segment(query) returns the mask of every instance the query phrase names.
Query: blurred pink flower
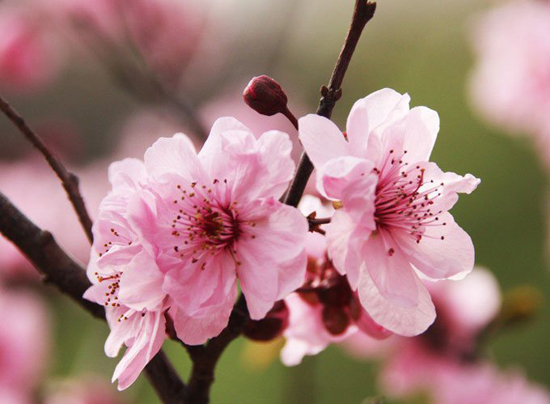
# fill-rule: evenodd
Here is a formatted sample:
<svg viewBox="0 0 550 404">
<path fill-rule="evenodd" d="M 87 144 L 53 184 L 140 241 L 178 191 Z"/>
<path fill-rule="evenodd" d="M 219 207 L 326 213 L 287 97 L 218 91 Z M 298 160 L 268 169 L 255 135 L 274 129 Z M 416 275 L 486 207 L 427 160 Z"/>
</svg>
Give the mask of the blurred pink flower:
<svg viewBox="0 0 550 404">
<path fill-rule="evenodd" d="M 417 337 L 396 339 L 390 350 L 388 362 L 384 365 L 380 377 L 382 388 L 386 395 L 396 398 L 405 398 L 420 393 L 427 393 L 433 400 L 434 404 L 517 404 L 522 403 L 537 404 L 548 403 L 549 396 L 543 389 L 528 384 L 520 373 L 499 373 L 497 368 L 487 362 L 476 362 L 477 339 L 481 333 L 497 315 L 500 308 L 500 293 L 495 279 L 489 271 L 478 268 L 463 280 L 433 283 L 428 284 L 438 312 L 437 320 L 424 334 Z"/>
<path fill-rule="evenodd" d="M 51 232 L 63 248 L 83 262 L 87 262 L 89 255 L 89 244 L 59 180 L 43 160 L 29 158 L 11 163 L 0 163 L 0 189 L 20 210 L 39 226 Z M 107 191 L 107 183 L 104 178 L 101 162 L 76 171 L 80 178 L 81 190 L 91 215 L 94 216 L 100 201 Z M 31 279 L 38 279 L 38 273 L 20 252 L 8 241 L 0 236 L 0 276 L 7 277 L 25 277 Z"/>
<path fill-rule="evenodd" d="M 440 382 L 439 377 L 443 378 L 450 374 L 467 374 L 474 365 L 470 365 L 477 352 L 477 339 L 482 331 L 498 314 L 501 301 L 498 285 L 493 275 L 485 269 L 477 268 L 462 281 L 443 281 L 429 284 L 429 288 L 435 303 L 438 315 L 434 324 L 423 334 L 415 338 L 401 339 L 393 345 L 394 350 L 381 373 L 382 384 L 386 393 L 399 397 L 425 390 L 432 391 L 437 388 Z"/>
<path fill-rule="evenodd" d="M 195 52 L 202 34 L 204 23 L 202 13 L 189 2 L 172 0 L 97 0 L 93 1 L 77 0 L 58 0 L 52 7 L 52 11 L 59 13 L 78 29 L 85 30 L 84 35 L 89 35 L 100 46 L 118 46 L 124 51 L 132 47 L 136 47 L 150 67 L 166 82 L 171 85 L 177 84 Z"/>
<path fill-rule="evenodd" d="M 517 2 L 508 2 L 486 12 L 477 18 L 473 31 L 472 42 L 477 58 L 470 82 L 470 92 L 474 105 L 483 116 L 494 124 L 511 131 L 519 131 L 529 133 L 546 146 L 550 137 L 550 55 L 550 4 L 546 2 L 526 0 Z"/>
<path fill-rule="evenodd" d="M 546 389 L 528 382 L 520 372 L 508 371 L 501 371 L 490 363 L 463 363 L 448 361 L 441 357 L 429 355 L 421 351 L 415 352 L 411 349 L 402 353 L 402 358 L 395 363 L 390 364 L 391 368 L 384 370 L 385 393 L 392 397 L 409 397 L 415 394 L 422 393 L 428 394 L 434 404 L 546 404 L 550 403 L 550 395 Z"/>
<path fill-rule="evenodd" d="M 343 204 L 343 208 L 337 210 L 327 228 L 327 238 L 329 253 L 337 270 L 346 275 L 353 290 L 357 290 L 362 304 L 374 321 L 396 334 L 412 336 L 422 332 L 435 320 L 435 311 L 429 294 L 416 272 L 421 272 L 423 277 L 436 280 L 465 275 L 472 269 L 474 262 L 474 249 L 470 238 L 454 221 L 448 211 L 457 201 L 459 192 L 471 193 L 480 181 L 468 173 L 465 177 L 443 172 L 433 163 L 428 162 L 439 128 L 439 119 L 436 112 L 424 107 L 409 108 L 409 97 L 384 88 L 355 103 L 348 118 L 346 138 L 332 121 L 316 115 L 309 115 L 299 120 L 300 138 L 318 173 L 318 190 L 326 196 Z"/>
<path fill-rule="evenodd" d="M 352 292 L 345 276 L 338 274 L 334 269 L 331 262 L 328 258 L 325 237 L 318 233 L 308 233 L 306 241 L 306 251 L 308 255 L 308 264 L 306 281 L 299 291 L 288 296 L 285 300 L 290 314 L 288 327 L 283 334 L 286 340 L 286 344 L 281 352 L 281 360 L 285 365 L 290 366 L 299 364 L 305 355 L 315 355 L 325 349 L 329 344 L 346 340 L 359 331 L 379 339 L 388 337 L 391 333 L 375 323 L 361 307 L 356 293 Z M 306 194 L 302 199 L 299 208 L 306 216 L 313 212 L 317 212 L 317 217 L 329 217 L 332 213 L 333 209 L 324 206 L 318 198 Z"/>
<path fill-rule="evenodd" d="M 146 150 L 157 140 L 161 137 L 171 136 L 173 134 L 182 131 L 186 133 L 187 128 L 183 127 L 179 119 L 169 112 L 162 109 L 141 109 L 127 118 L 121 129 L 118 143 L 111 158 L 115 160 L 127 158 L 142 158 Z M 198 146 L 202 144 L 201 140 L 189 135 L 194 145 Z"/>
<path fill-rule="evenodd" d="M 32 398 L 28 394 L 11 390 L 4 387 L 5 386 L 0 386 L 0 402 L 3 404 L 32 404 Z"/>
<path fill-rule="evenodd" d="M 45 399 L 44 404 L 119 404 L 123 402 L 119 394 L 114 393 L 110 386 L 101 377 L 91 375 L 86 376 L 60 382 L 53 385 Z"/>
<path fill-rule="evenodd" d="M 34 392 L 45 368 L 48 357 L 48 350 L 50 346 L 50 328 L 47 314 L 41 302 L 33 295 L 28 292 L 21 292 L 6 289 L 2 287 L 0 291 L 0 314 L 2 318 L 2 325 L 0 329 L 0 403 L 31 403 Z"/>
<path fill-rule="evenodd" d="M 20 10 L 3 7 L 0 12 L 0 87 L 8 90 L 27 93 L 41 89 L 55 78 L 60 68 L 61 53 L 55 39 L 41 23 L 38 13 L 24 13 Z"/>
</svg>

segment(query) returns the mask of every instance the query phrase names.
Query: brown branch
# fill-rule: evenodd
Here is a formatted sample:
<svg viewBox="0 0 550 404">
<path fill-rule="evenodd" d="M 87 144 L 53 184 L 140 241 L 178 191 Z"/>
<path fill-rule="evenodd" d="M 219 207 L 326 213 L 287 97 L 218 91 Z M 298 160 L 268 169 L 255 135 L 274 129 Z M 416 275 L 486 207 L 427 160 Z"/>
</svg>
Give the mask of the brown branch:
<svg viewBox="0 0 550 404">
<path fill-rule="evenodd" d="M 33 145 L 41 153 L 52 169 L 61 181 L 69 199 L 72 204 L 84 231 L 91 244 L 93 240 L 92 230 L 92 221 L 86 208 L 85 203 L 79 190 L 79 180 L 77 176 L 67 170 L 56 155 L 49 150 L 37 133 L 36 133 L 28 126 L 23 118 L 11 107 L 7 101 L 0 97 L 0 109 L 6 116 Z"/>
<path fill-rule="evenodd" d="M 161 349 L 147 365 L 145 369 L 147 378 L 164 404 L 193 404 L 193 401 L 189 400 L 186 387 L 169 360 Z"/>
<path fill-rule="evenodd" d="M 335 104 L 340 98 L 342 94 L 341 86 L 346 72 L 363 30 L 368 21 L 373 17 L 376 7 L 376 3 L 371 3 L 366 0 L 356 0 L 352 21 L 350 28 L 330 79 L 328 87 L 324 86 L 321 89 L 321 99 L 316 113 L 330 119 Z M 294 178 L 290 186 L 285 199 L 286 204 L 296 207 L 301 199 L 309 178 L 313 170 L 313 166 L 305 151 L 301 158 Z"/>
<path fill-rule="evenodd" d="M 97 318 L 105 320 L 104 308 L 92 302 L 83 299 L 82 295 L 91 285 L 82 266 L 69 257 L 57 243 L 50 232 L 42 230 L 32 222 L 20 211 L 0 192 L 0 233 L 12 242 L 33 264 L 43 276 L 45 282 L 53 284 L 63 293 L 69 296 L 83 308 Z M 175 404 L 188 403 L 184 384 L 162 351 L 160 351 L 145 368 L 147 376 L 164 404 Z"/>
<path fill-rule="evenodd" d="M 310 215 L 307 218 L 310 232 L 316 232 L 322 234 L 326 234 L 325 230 L 321 229 L 320 226 L 324 224 L 327 224 L 331 222 L 331 218 L 320 218 L 318 219 Z"/>
<path fill-rule="evenodd" d="M 207 404 L 209 401 L 210 389 L 214 380 L 214 372 L 218 361 L 227 346 L 242 333 L 246 324 L 250 319 L 245 300 L 243 295 L 241 295 L 234 307 L 229 320 L 228 326 L 216 337 L 212 339 L 204 346 L 186 346 L 193 363 L 191 375 L 188 384 L 188 391 L 190 403 L 197 404 Z"/>
</svg>

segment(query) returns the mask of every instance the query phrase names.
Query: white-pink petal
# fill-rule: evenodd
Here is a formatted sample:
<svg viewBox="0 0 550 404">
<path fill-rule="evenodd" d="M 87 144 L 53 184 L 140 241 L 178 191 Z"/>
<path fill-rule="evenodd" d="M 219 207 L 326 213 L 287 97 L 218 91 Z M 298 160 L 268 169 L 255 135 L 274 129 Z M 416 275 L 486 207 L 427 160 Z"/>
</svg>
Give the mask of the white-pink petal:
<svg viewBox="0 0 550 404">
<path fill-rule="evenodd" d="M 402 117 L 409 109 L 409 104 L 410 98 L 407 94 L 403 95 L 389 88 L 385 88 L 377 91 L 358 101 L 354 104 L 348 117 L 346 126 L 347 134 L 350 145 L 351 155 L 362 157 L 373 157 L 367 149 L 371 134 L 374 130 L 381 131 L 390 123 L 394 120 Z"/>
<path fill-rule="evenodd" d="M 475 258 L 474 246 L 470 237 L 465 231 L 456 224 L 452 216 L 448 213 L 438 214 L 438 221 L 431 226 L 426 226 L 426 230 L 419 242 L 405 232 L 394 232 L 394 238 L 410 262 L 419 270 L 429 278 L 438 280 L 445 279 L 461 274 L 467 274 L 473 269 Z"/>
<path fill-rule="evenodd" d="M 167 174 L 176 174 L 186 179 L 190 182 L 200 180 L 204 178 L 203 172 L 194 147 L 190 139 L 186 135 L 179 133 L 170 138 L 160 138 L 145 152 L 144 161 L 146 169 L 149 175 L 158 180 L 162 179 Z"/>
<path fill-rule="evenodd" d="M 307 154 L 315 167 L 319 169 L 330 160 L 334 158 L 345 156 L 350 154 L 350 150 L 349 145 L 340 129 L 329 119 L 313 114 L 311 114 L 299 119 L 299 138 Z"/>
<path fill-rule="evenodd" d="M 435 308 L 431 300 L 429 293 L 418 278 L 415 280 L 417 293 L 417 298 L 418 302 L 416 306 L 401 305 L 392 300 L 386 299 L 380 292 L 369 274 L 365 271 L 361 273 L 358 291 L 361 303 L 374 321 L 389 330 L 399 335 L 406 336 L 415 336 L 421 334 L 432 324 L 436 317 Z"/>
</svg>

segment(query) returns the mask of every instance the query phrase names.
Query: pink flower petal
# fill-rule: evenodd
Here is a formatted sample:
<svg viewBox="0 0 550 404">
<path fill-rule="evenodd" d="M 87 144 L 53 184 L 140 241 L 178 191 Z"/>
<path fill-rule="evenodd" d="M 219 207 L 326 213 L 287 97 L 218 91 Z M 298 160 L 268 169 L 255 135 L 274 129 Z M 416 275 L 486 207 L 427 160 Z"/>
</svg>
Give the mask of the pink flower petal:
<svg viewBox="0 0 550 404">
<path fill-rule="evenodd" d="M 406 232 L 394 232 L 394 238 L 409 261 L 419 270 L 432 279 L 444 279 L 461 274 L 469 273 L 473 269 L 474 261 L 474 247 L 470 236 L 456 224 L 452 216 L 448 213 L 438 214 L 438 222 L 442 225 L 427 226 L 422 238 L 419 243 Z"/>
<path fill-rule="evenodd" d="M 249 238 L 239 241 L 236 248 L 237 254 L 236 258 L 241 264 L 237 268 L 242 290 L 246 297 L 250 314 L 253 319 L 262 319 L 271 308 L 274 302 L 300 286 L 304 280 L 305 276 L 306 262 L 304 245 L 308 227 L 307 221 L 297 209 L 276 202 L 271 214 L 262 220 L 254 220 L 255 225 L 248 227 Z"/>
<path fill-rule="evenodd" d="M 129 307 L 140 311 L 144 309 L 151 310 L 159 310 L 165 297 L 165 294 L 162 289 L 163 279 L 163 275 L 158 268 L 154 259 L 143 251 L 134 256 L 125 268 L 120 280 L 120 291 L 118 295 L 120 302 Z"/>
<path fill-rule="evenodd" d="M 361 199 L 365 200 L 369 199 L 373 199 L 374 191 L 374 187 L 376 186 L 377 178 L 372 172 L 374 167 L 373 163 L 367 160 L 353 157 L 338 157 L 327 162 L 319 172 L 318 179 L 319 183 L 318 187 L 329 199 L 340 200 L 348 202 L 352 193 L 358 195 L 357 188 L 362 188 L 364 195 Z M 374 212 L 374 204 L 372 209 Z"/>
<path fill-rule="evenodd" d="M 305 150 L 315 167 L 319 169 L 330 160 L 337 157 L 345 156 L 350 154 L 349 145 L 345 139 L 341 130 L 329 119 L 313 114 L 311 114 L 299 119 L 299 138 L 303 145 Z"/>
<path fill-rule="evenodd" d="M 348 280 L 352 289 L 356 290 L 358 286 L 360 272 L 365 268 L 360 255 L 360 251 L 361 243 L 356 242 L 359 239 L 367 240 L 369 238 L 371 231 L 360 227 L 344 210 L 337 210 L 334 214 L 330 223 L 326 228 L 326 235 L 329 255 L 333 262 L 335 268 L 342 274 L 347 274 Z"/>
<path fill-rule="evenodd" d="M 164 280 L 163 290 L 172 297 L 179 307 L 179 311 L 187 314 L 191 314 L 201 309 L 208 300 L 212 298 L 213 294 L 220 290 L 226 290 L 226 295 L 229 286 L 234 284 L 236 280 L 235 273 L 235 263 L 228 254 L 223 253 L 219 253 L 208 261 L 203 269 L 198 265 L 193 265 L 188 262 L 184 262 L 168 272 Z"/>
<path fill-rule="evenodd" d="M 390 300 L 396 305 L 407 307 L 414 307 L 418 305 L 418 291 L 416 287 L 417 278 L 412 267 L 405 256 L 399 248 L 398 244 L 394 241 L 391 235 L 382 230 L 377 233 L 373 234 L 364 246 L 363 254 L 369 274 L 380 293 L 385 299 Z"/>
<path fill-rule="evenodd" d="M 374 152 L 366 148 L 370 148 L 370 135 L 374 130 L 381 131 L 394 119 L 400 118 L 408 112 L 410 97 L 407 95 L 402 95 L 391 89 L 386 88 L 375 92 L 364 98 L 357 101 L 353 106 L 347 120 L 346 129 L 352 155 L 362 157 L 369 157 L 374 161 L 376 160 Z M 392 120 L 387 119 L 393 116 Z"/>
<path fill-rule="evenodd" d="M 147 175 L 143 161 L 131 158 L 128 158 L 121 161 L 114 162 L 110 164 L 108 174 L 110 183 L 112 184 L 114 192 L 126 191 L 131 190 L 135 190 L 139 188 L 139 182 L 145 180 Z"/>
<path fill-rule="evenodd" d="M 144 158 L 146 168 L 149 175 L 155 178 L 159 179 L 166 174 L 178 174 L 190 182 L 200 180 L 204 178 L 204 174 L 202 170 L 194 147 L 190 139 L 186 136 L 182 134 L 177 134 L 170 138 L 161 138 L 154 143 L 146 152 Z"/>
<path fill-rule="evenodd" d="M 413 269 L 398 250 L 390 258 L 388 250 L 378 252 L 376 248 L 368 249 L 364 252 L 370 254 L 365 257 L 369 271 L 362 271 L 358 289 L 360 300 L 365 309 L 376 323 L 397 334 L 405 336 L 415 336 L 425 331 L 433 322 L 435 318 L 435 309 L 428 292 L 414 273 Z M 375 281 L 370 274 L 374 274 Z"/>
<path fill-rule="evenodd" d="M 174 319 L 174 324 L 178 337 L 184 342 L 191 345 L 197 345 L 205 343 L 207 339 L 217 336 L 227 325 L 237 294 L 236 281 L 228 289 L 222 285 L 218 285 L 218 288 L 209 300 L 205 302 L 204 307 L 196 311 L 191 315 L 187 314 L 183 307 L 177 307 Z"/>
<path fill-rule="evenodd" d="M 137 378 L 143 369 L 147 364 L 158 352 L 161 348 L 165 337 L 165 318 L 163 312 L 160 311 L 156 312 L 147 312 L 143 317 L 139 314 L 134 315 L 142 319 L 135 320 L 140 322 L 139 327 L 140 331 L 130 345 L 124 355 L 124 356 L 115 369 L 112 380 L 119 379 L 118 389 L 123 390 L 130 386 Z"/>
</svg>

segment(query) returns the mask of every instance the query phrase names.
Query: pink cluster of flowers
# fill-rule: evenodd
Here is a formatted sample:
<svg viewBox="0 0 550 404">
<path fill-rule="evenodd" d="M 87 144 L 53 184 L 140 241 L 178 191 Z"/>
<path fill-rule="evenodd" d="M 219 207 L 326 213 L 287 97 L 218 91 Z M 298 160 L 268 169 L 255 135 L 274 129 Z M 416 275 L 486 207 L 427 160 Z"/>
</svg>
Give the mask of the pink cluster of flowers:
<svg viewBox="0 0 550 404">
<path fill-rule="evenodd" d="M 501 297 L 497 282 L 491 272 L 482 268 L 477 268 L 465 279 L 458 281 L 446 281 L 427 284 L 438 312 L 437 320 L 425 333 L 414 338 L 395 338 L 381 342 L 357 333 L 342 344 L 355 357 L 370 359 L 384 359 L 379 378 L 380 389 L 388 396 L 397 399 L 409 399 L 420 394 L 426 395 L 436 404 L 456 404 L 460 403 L 483 404 L 525 403 L 534 404 L 550 404 L 550 393 L 542 387 L 527 381 L 521 372 L 513 370 L 502 371 L 482 356 L 484 338 L 501 311 Z"/>
<path fill-rule="evenodd" d="M 311 114 L 299 120 L 300 139 L 317 170 L 319 192 L 336 206 L 325 236 L 308 233 L 308 220 L 299 210 L 279 202 L 293 176 L 295 165 L 291 157 L 292 144 L 287 134 L 271 130 L 256 138 L 247 127 L 232 117 L 217 119 L 206 142 L 198 154 L 188 136 L 180 134 L 160 139 L 146 151 L 144 160 L 128 159 L 111 164 L 109 177 L 113 189 L 101 204 L 99 216 L 94 225 L 94 242 L 87 274 L 93 284 L 84 297 L 105 306 L 111 333 L 105 345 L 107 355 L 115 357 L 122 346 L 128 347 L 114 374 L 122 390 L 131 384 L 164 343 L 167 323 L 185 344 L 201 344 L 220 333 L 227 325 L 239 288 L 244 295 L 252 321 L 273 318 L 288 338 L 287 363 L 298 363 L 303 355 L 317 353 L 333 340 L 358 330 L 381 339 L 394 333 L 410 337 L 423 332 L 435 319 L 434 305 L 420 277 L 433 280 L 464 276 L 474 267 L 473 243 L 448 212 L 457 200 L 459 192 L 473 192 L 480 180 L 444 172 L 428 161 L 440 126 L 436 112 L 423 107 L 408 109 L 409 97 L 385 88 L 357 102 L 350 113 L 346 133 L 339 130 L 330 120 Z"/>
<path fill-rule="evenodd" d="M 44 1 L 13 3 L 0 6 L 0 87 L 15 92 L 26 93 L 39 90 L 52 82 L 59 74 L 73 41 L 70 36 L 78 36 L 83 43 L 90 46 L 105 59 L 117 57 L 122 60 L 122 56 L 129 56 L 129 49 L 136 48 L 150 68 L 164 81 L 171 85 L 176 85 L 198 48 L 204 25 L 200 11 L 189 3 L 170 0 L 135 0 L 131 2 L 119 0 L 101 0 L 91 1 L 73 0 Z"/>
<path fill-rule="evenodd" d="M 550 161 L 549 147 L 550 131 L 550 116 L 548 112 L 550 104 L 550 26 L 547 22 L 550 18 L 550 4 L 544 1 L 530 0 L 524 0 L 515 2 L 505 2 L 485 12 L 478 17 L 472 31 L 473 47 L 477 58 L 471 77 L 470 88 L 473 104 L 483 117 L 495 125 L 508 131 L 524 133 L 533 136 L 545 162 Z"/>
</svg>

